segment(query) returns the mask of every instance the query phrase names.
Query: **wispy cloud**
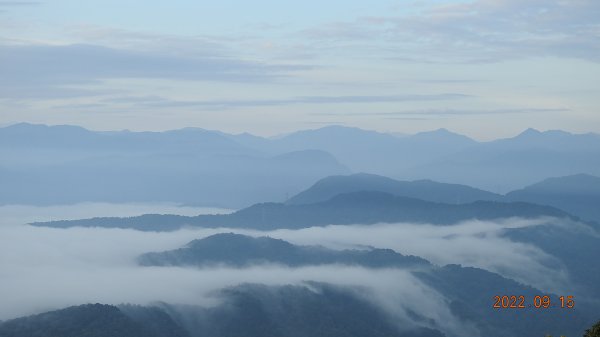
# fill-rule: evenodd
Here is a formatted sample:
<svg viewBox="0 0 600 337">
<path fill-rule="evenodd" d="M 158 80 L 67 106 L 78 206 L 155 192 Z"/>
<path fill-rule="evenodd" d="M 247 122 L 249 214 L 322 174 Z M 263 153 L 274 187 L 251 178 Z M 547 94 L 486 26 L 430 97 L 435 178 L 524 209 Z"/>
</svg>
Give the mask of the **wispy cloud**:
<svg viewBox="0 0 600 337">
<path fill-rule="evenodd" d="M 223 100 L 187 101 L 173 100 L 162 98 L 155 96 L 133 97 L 123 97 L 108 99 L 105 102 L 116 103 L 132 103 L 155 108 L 190 107 L 211 110 L 216 110 L 249 107 L 272 106 L 279 106 L 303 104 L 332 104 L 355 103 L 385 103 L 419 101 L 438 101 L 462 99 L 471 97 L 470 95 L 454 93 L 445 93 L 441 94 L 418 94 L 396 95 L 375 95 L 333 96 L 301 96 L 283 99 L 232 100 Z"/>
<path fill-rule="evenodd" d="M 563 112 L 572 111 L 567 108 L 513 108 L 511 109 L 431 109 L 415 110 L 391 112 L 372 112 L 338 113 L 334 112 L 312 113 L 310 115 L 333 116 L 341 115 L 346 116 L 382 116 L 391 117 L 398 116 L 403 119 L 408 118 L 413 118 L 424 119 L 424 117 L 439 116 L 481 115 L 515 114 L 537 114 Z M 417 116 L 423 116 L 420 118 Z"/>
<path fill-rule="evenodd" d="M 0 1 L 0 7 L 6 7 L 23 6 L 27 6 L 38 5 L 42 4 L 42 2 L 38 1 Z"/>
<path fill-rule="evenodd" d="M 7 13 L 8 13 L 10 8 L 24 7 L 29 6 L 35 6 L 43 4 L 41 3 L 43 2 L 31 1 L 0 1 L 0 14 Z"/>
<path fill-rule="evenodd" d="M 600 62 L 600 32 L 598 28 L 600 24 L 600 2 L 592 0 L 566 1 L 556 0 L 538 0 L 528 1 L 506 0 L 479 0 L 474 1 L 431 6 L 423 10 L 406 15 L 373 17 L 362 17 L 350 22 L 330 23 L 304 31 L 304 36 L 311 39 L 333 42 L 360 42 L 360 46 L 369 45 L 379 45 L 380 50 L 400 59 L 427 62 L 493 62 L 502 60 L 536 56 L 549 56 L 577 58 Z"/>
<path fill-rule="evenodd" d="M 140 52 L 159 53 L 163 55 L 212 58 L 231 58 L 232 50 L 226 43 L 236 42 L 244 38 L 235 36 L 219 36 L 205 35 L 183 36 L 175 35 L 171 34 L 140 31 L 87 24 L 69 25 L 65 30 L 66 35 L 78 41 L 85 41 L 92 44 L 110 47 L 116 49 L 132 50 Z"/>
<path fill-rule="evenodd" d="M 97 91 L 80 89 L 73 86 L 101 83 L 102 80 L 120 78 L 158 79 L 239 82 L 250 82 L 273 81 L 277 78 L 288 76 L 290 72 L 309 69 L 309 67 L 298 65 L 278 65 L 247 61 L 225 57 L 182 56 L 153 52 L 141 52 L 90 45 L 0 45 L 0 98 L 72 97 L 98 95 Z"/>
</svg>

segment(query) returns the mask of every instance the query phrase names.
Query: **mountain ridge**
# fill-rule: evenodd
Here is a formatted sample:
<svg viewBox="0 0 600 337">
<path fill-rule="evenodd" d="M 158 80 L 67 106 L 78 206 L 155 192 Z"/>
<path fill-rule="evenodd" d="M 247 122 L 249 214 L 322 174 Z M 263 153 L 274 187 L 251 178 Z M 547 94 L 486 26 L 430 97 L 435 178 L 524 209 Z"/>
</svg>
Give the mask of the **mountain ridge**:
<svg viewBox="0 0 600 337">
<path fill-rule="evenodd" d="M 178 249 L 161 252 L 146 253 L 138 257 L 137 262 L 144 266 L 190 266 L 209 267 L 223 264 L 236 267 L 247 267 L 251 265 L 265 263 L 277 263 L 292 267 L 332 264 L 358 265 L 373 268 L 400 267 L 405 268 L 426 267 L 430 265 L 428 261 L 420 257 L 403 255 L 389 249 L 344 250 L 338 251 L 319 246 L 299 246 L 283 240 L 263 236 L 257 237 L 231 233 L 220 233 L 192 241 Z"/>
<path fill-rule="evenodd" d="M 467 203 L 482 200 L 501 200 L 502 196 L 497 194 L 464 185 L 441 183 L 430 180 L 400 181 L 390 178 L 372 174 L 361 173 L 344 176 L 332 176 L 324 178 L 318 181 L 312 186 L 289 199 L 286 203 L 291 204 L 313 203 L 327 200 L 339 194 L 352 192 L 365 191 L 376 191 L 389 193 L 398 196 L 410 197 L 427 201 L 449 203 Z"/>
<path fill-rule="evenodd" d="M 91 219 L 34 223 L 32 225 L 64 228 L 77 226 L 90 227 L 104 227 L 127 228 L 150 231 L 171 231 L 187 226 L 215 228 L 222 227 L 265 230 L 276 229 L 297 229 L 315 226 L 336 225 L 389 223 L 406 222 L 429 223 L 440 225 L 447 225 L 471 219 L 485 220 L 512 217 L 534 218 L 546 216 L 551 217 L 579 219 L 554 207 L 518 202 L 508 203 L 493 201 L 478 201 L 468 204 L 455 205 L 430 202 L 418 199 L 395 196 L 388 193 L 363 191 L 338 195 L 324 202 L 312 204 L 290 205 L 279 203 L 259 203 L 227 215 L 201 215 L 193 217 L 162 215 L 147 215 L 129 218 L 97 218 Z"/>
</svg>

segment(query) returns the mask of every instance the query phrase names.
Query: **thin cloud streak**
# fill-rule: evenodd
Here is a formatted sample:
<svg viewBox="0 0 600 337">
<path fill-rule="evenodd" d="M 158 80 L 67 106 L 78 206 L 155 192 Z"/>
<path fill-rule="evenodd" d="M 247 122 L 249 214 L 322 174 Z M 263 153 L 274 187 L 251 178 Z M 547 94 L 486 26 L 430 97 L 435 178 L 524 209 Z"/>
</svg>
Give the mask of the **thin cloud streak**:
<svg viewBox="0 0 600 337">
<path fill-rule="evenodd" d="M 422 116 L 449 116 L 472 115 L 491 115 L 514 114 L 528 114 L 549 113 L 566 112 L 571 111 L 571 109 L 565 108 L 514 108 L 512 109 L 490 109 L 486 110 L 446 109 L 431 109 L 391 112 L 367 112 L 345 113 L 326 112 L 322 113 L 311 113 L 311 115 L 320 116 L 402 116 Z"/>
<path fill-rule="evenodd" d="M 3 75 L 0 79 L 0 98 L 45 98 L 90 96 L 102 94 L 104 90 L 81 89 L 76 86 L 99 84 L 108 79 L 165 79 L 185 81 L 252 82 L 272 82 L 279 78 L 290 76 L 291 72 L 310 69 L 310 66 L 270 64 L 246 61 L 227 57 L 178 56 L 159 52 L 142 52 L 91 45 L 76 44 L 72 45 L 12 45 L 2 44 L 0 48 L 0 71 Z"/>
<path fill-rule="evenodd" d="M 43 2 L 35 1 L 22 1 L 24 2 L 16 1 L 0 1 L 0 7 L 4 7 L 23 6 L 30 6 L 41 5 L 42 3 Z"/>
<path fill-rule="evenodd" d="M 471 2 L 463 2 L 429 6 L 415 14 L 393 16 L 361 17 L 349 22 L 333 22 L 305 30 L 300 34 L 308 39 L 333 43 L 345 43 L 354 42 L 356 47 L 379 46 L 381 52 L 389 51 L 388 54 L 399 59 L 438 63 L 486 63 L 518 58 L 551 56 L 565 58 L 578 58 L 600 63 L 600 51 L 597 26 L 600 22 L 600 3 L 592 0 L 575 1 L 545 0 L 526 1 L 508 0 L 479 0 Z"/>
<path fill-rule="evenodd" d="M 413 94 L 403 95 L 343 96 L 302 96 L 283 99 L 232 100 L 183 101 L 171 100 L 153 96 L 145 97 L 123 97 L 105 100 L 106 102 L 117 103 L 132 103 L 154 108 L 190 107 L 199 108 L 210 110 L 215 110 L 249 107 L 276 106 L 280 106 L 304 104 L 315 104 L 374 103 L 410 102 L 421 101 L 438 101 L 464 99 L 472 97 L 471 95 L 452 93 L 445 93 L 441 94 Z"/>
</svg>

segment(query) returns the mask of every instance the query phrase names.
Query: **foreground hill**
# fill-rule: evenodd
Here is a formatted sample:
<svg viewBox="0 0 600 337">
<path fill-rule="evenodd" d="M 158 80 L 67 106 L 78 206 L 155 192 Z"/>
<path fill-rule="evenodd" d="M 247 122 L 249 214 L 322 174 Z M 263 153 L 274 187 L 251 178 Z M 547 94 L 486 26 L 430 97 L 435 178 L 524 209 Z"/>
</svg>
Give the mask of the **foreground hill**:
<svg viewBox="0 0 600 337">
<path fill-rule="evenodd" d="M 446 292 L 451 313 L 456 322 L 448 322 L 423 309 L 424 298 L 412 303 L 406 300 L 390 303 L 397 312 L 385 310 L 368 289 L 364 289 L 309 282 L 309 287 L 299 286 L 282 286 L 244 285 L 223 290 L 220 295 L 225 304 L 212 308 L 173 306 L 162 306 L 177 321 L 188 326 L 187 330 L 196 332 L 193 336 L 372 336 L 405 336 L 424 337 L 477 335 L 495 337 L 512 336 L 519 337 L 542 336 L 550 330 L 576 336 L 581 335 L 584 329 L 592 324 L 593 320 L 580 315 L 579 311 L 563 312 L 555 310 L 536 310 L 529 308 L 515 311 L 493 309 L 490 300 L 498 290 L 516 291 L 530 297 L 537 292 L 533 289 L 527 288 L 484 271 L 465 269 L 455 266 L 450 266 L 433 275 L 428 276 L 432 285 L 444 277 L 451 279 L 446 285 L 450 287 L 457 285 L 460 290 Z M 486 283 L 482 284 L 475 281 L 460 285 L 462 278 L 456 278 L 457 274 L 481 277 L 480 272 L 486 275 L 482 278 Z M 475 291 L 469 293 L 467 287 L 471 287 Z M 454 323 L 456 328 L 450 328 Z"/>
<path fill-rule="evenodd" d="M 247 337 L 262 337 L 266 336 L 283 337 L 308 336 L 323 337 L 339 336 L 354 337 L 366 336 L 419 337 L 443 337 L 442 333 L 433 329 L 413 324 L 393 322 L 384 311 L 348 290 L 325 284 L 311 284 L 311 290 L 303 286 L 270 287 L 258 285 L 246 285 L 222 290 L 218 295 L 220 304 L 212 307 L 188 306 L 165 304 L 152 308 L 128 305 L 118 307 L 105 305 L 84 305 L 0 323 L 0 336 L 5 337 L 134 337 L 138 336 L 159 337 L 199 337 L 203 336 L 224 337 L 242 336 Z"/>
<path fill-rule="evenodd" d="M 515 217 L 528 218 L 547 217 L 574 218 L 567 213 L 552 207 L 519 202 L 509 203 L 490 201 L 479 201 L 460 205 L 437 203 L 417 199 L 395 196 L 387 193 L 363 191 L 338 195 L 324 202 L 302 205 L 288 205 L 276 203 L 257 204 L 231 214 L 217 215 L 201 215 L 193 217 L 170 215 L 146 215 L 128 218 L 97 218 L 91 219 L 37 223 L 32 225 L 64 228 L 77 226 L 90 227 L 129 228 L 148 231 L 167 231 L 179 229 L 185 226 L 245 228 L 249 229 L 266 230 L 285 228 L 294 229 L 329 225 L 368 224 L 406 222 L 429 223 L 443 225 L 453 224 L 464 220 L 475 219 L 482 220 Z"/>
<path fill-rule="evenodd" d="M 0 323 L 0 337 L 7 337 L 105 337 L 188 337 L 187 333 L 182 329 L 165 313 L 156 309 L 145 309 L 145 314 L 150 319 L 140 322 L 133 319 L 114 306 L 97 304 L 83 305 L 12 320 Z"/>
<path fill-rule="evenodd" d="M 295 246 L 284 241 L 265 238 L 254 238 L 233 234 L 220 234 L 194 241 L 181 249 L 162 253 L 143 254 L 138 261 L 145 265 L 211 268 L 216 265 L 227 265 L 236 269 L 247 267 L 252 263 L 274 263 L 283 264 L 291 268 L 326 263 L 353 265 L 368 272 L 377 272 L 372 268 L 386 267 L 385 273 L 396 272 L 411 275 L 408 279 L 418 293 L 408 295 L 402 284 L 377 283 L 373 285 L 352 286 L 313 282 L 308 274 L 305 282 L 293 285 L 276 285 L 246 284 L 222 289 L 215 293 L 210 306 L 161 303 L 153 307 L 122 305 L 118 307 L 103 305 L 85 305 L 7 321 L 0 324 L 0 337 L 56 337 L 95 336 L 132 337 L 139 336 L 160 337 L 243 336 L 247 337 L 278 336 L 282 337 L 311 336 L 342 336 L 453 337 L 466 336 L 515 337 L 543 336 L 549 333 L 556 335 L 578 336 L 597 319 L 598 303 L 589 303 L 582 297 L 576 297 L 576 307 L 569 309 L 555 307 L 540 309 L 533 307 L 535 296 L 548 295 L 553 303 L 560 303 L 558 295 L 550 294 L 482 269 L 456 265 L 436 266 L 418 258 L 402 255 L 389 250 L 373 249 L 361 252 L 351 251 L 334 251 L 317 247 Z M 494 296 L 513 295 L 525 297 L 524 309 L 494 308 Z"/>
<path fill-rule="evenodd" d="M 388 249 L 345 250 L 338 251 L 316 246 L 297 246 L 282 240 L 265 237 L 255 238 L 243 235 L 230 233 L 223 233 L 192 241 L 182 248 L 170 251 L 155 253 L 147 253 L 139 257 L 139 264 L 147 266 L 213 266 L 222 264 L 231 266 L 240 267 L 263 263 L 275 263 L 294 267 L 312 265 L 335 264 L 344 264 L 378 268 L 385 267 L 424 267 L 429 266 L 429 262 L 421 258 L 413 256 L 405 256 Z"/>
<path fill-rule="evenodd" d="M 366 289 L 311 282 L 301 285 L 273 286 L 246 284 L 221 290 L 216 295 L 217 304 L 209 307 L 163 303 L 153 307 L 122 305 L 118 307 L 105 305 L 84 305 L 8 321 L 0 324 L 0 337 L 78 337 L 82 336 L 101 337 L 199 337 L 203 336 L 226 337 L 236 336 L 253 337 L 273 336 L 280 337 L 310 336 L 321 337 L 341 336 L 450 337 L 477 335 L 496 337 L 514 336 L 518 337 L 543 336 L 549 332 L 578 336 L 594 322 L 577 310 L 563 311 L 554 309 L 542 310 L 529 308 L 521 309 L 492 309 L 493 296 L 499 291 L 514 292 L 528 297 L 536 295 L 535 290 L 478 269 L 447 266 L 434 273 L 421 274 L 420 278 L 435 289 L 444 290 L 451 316 L 439 317 L 424 309 L 425 304 L 406 300 L 392 303 L 393 309 L 384 306 Z M 474 277 L 472 281 L 465 282 L 464 276 Z M 441 308 L 430 308 L 439 312 Z"/>
</svg>

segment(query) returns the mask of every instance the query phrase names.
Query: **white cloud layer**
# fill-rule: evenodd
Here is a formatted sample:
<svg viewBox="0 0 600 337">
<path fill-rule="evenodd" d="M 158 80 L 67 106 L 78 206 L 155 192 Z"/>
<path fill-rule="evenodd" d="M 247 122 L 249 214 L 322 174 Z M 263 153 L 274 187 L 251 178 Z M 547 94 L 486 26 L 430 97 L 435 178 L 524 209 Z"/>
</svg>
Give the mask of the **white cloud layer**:
<svg viewBox="0 0 600 337">
<path fill-rule="evenodd" d="M 495 222 L 470 221 L 454 226 L 438 226 L 423 224 L 390 224 L 371 226 L 334 226 L 265 232 L 223 229 L 184 229 L 168 233 L 145 232 L 122 229 L 83 228 L 55 229 L 22 225 L 24 218 L 6 216 L 10 208 L 2 207 L 0 211 L 2 222 L 0 231 L 0 320 L 41 311 L 89 302 L 147 304 L 156 301 L 208 305 L 214 304 L 212 293 L 220 288 L 245 283 L 259 283 L 276 285 L 301 284 L 306 280 L 353 286 L 365 286 L 373 292 L 369 296 L 401 319 L 406 315 L 401 303 L 420 303 L 419 313 L 431 318 L 445 331 L 457 331 L 469 328 L 456 325 L 458 321 L 452 318 L 442 296 L 422 284 L 406 270 L 369 270 L 362 268 L 342 266 L 327 266 L 296 268 L 277 266 L 258 266 L 242 269 L 226 268 L 208 269 L 152 267 L 138 267 L 134 259 L 142 253 L 178 248 L 190 241 L 220 232 L 235 232 L 253 235 L 267 235 L 299 244 L 319 244 L 337 249 L 370 246 L 393 249 L 402 253 L 422 256 L 439 265 L 454 263 L 484 268 L 520 280 L 544 290 L 554 290 L 564 285 L 566 275 L 547 266 L 554 258 L 534 247 L 512 242 L 499 236 L 501 229 L 537 225 L 551 220 L 531 220 L 511 219 Z M 63 208 L 65 218 L 72 218 L 87 212 L 80 204 L 78 208 Z M 35 216 L 36 208 L 31 207 L 27 218 Z M 38 212 L 47 213 L 49 208 L 38 208 Z M 94 205 L 87 213 L 97 211 Z"/>
</svg>

